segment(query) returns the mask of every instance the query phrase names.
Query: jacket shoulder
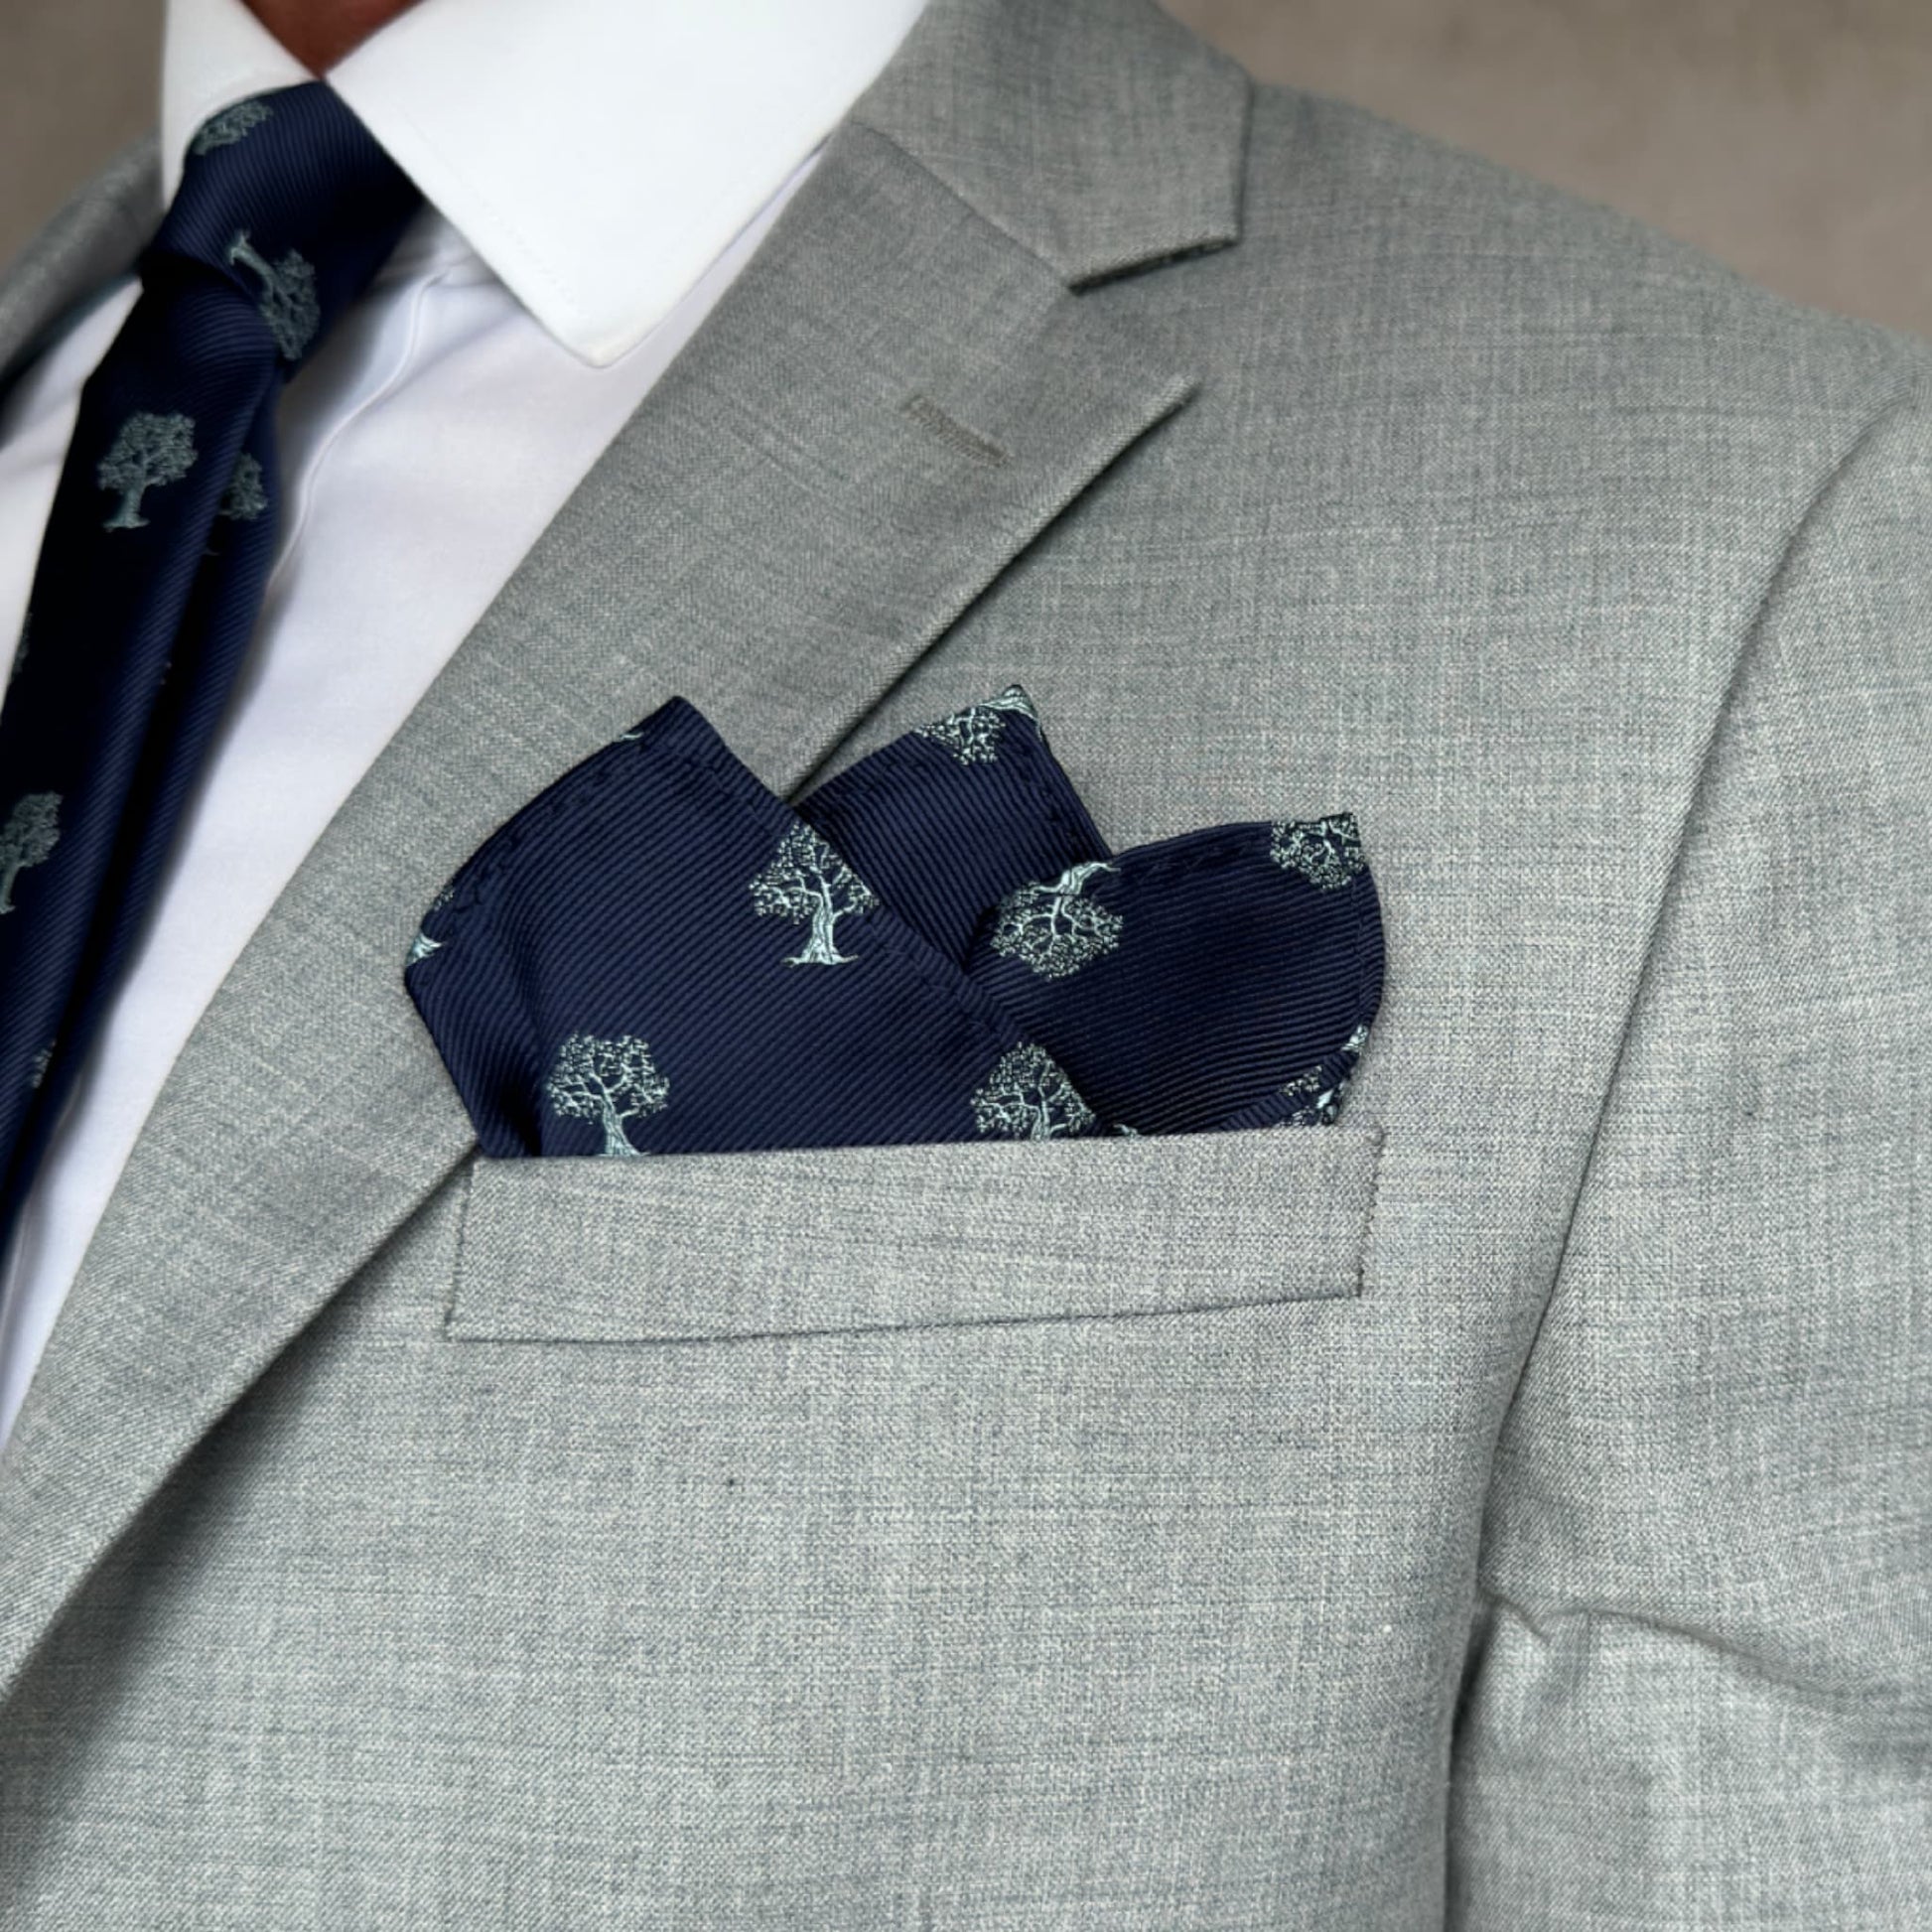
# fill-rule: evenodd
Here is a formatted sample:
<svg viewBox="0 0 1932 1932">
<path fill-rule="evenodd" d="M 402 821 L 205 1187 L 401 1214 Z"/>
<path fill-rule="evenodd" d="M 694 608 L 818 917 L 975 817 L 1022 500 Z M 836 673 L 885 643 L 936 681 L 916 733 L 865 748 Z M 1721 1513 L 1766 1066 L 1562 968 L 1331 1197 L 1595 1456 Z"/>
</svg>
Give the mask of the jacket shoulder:
<svg viewBox="0 0 1932 1932">
<path fill-rule="evenodd" d="M 1249 304 L 1250 314 L 1309 321 L 1311 305 L 1359 341 L 1433 341 L 1447 359 L 1508 356 L 1518 381 L 1593 386 L 1632 405 L 1681 399 L 1706 410 L 1868 417 L 1932 377 L 1932 343 L 1787 300 L 1646 223 L 1336 99 L 1289 88 L 1256 85 L 1245 167 L 1241 248 L 1249 274 L 1281 286 L 1282 302 Z"/>
</svg>

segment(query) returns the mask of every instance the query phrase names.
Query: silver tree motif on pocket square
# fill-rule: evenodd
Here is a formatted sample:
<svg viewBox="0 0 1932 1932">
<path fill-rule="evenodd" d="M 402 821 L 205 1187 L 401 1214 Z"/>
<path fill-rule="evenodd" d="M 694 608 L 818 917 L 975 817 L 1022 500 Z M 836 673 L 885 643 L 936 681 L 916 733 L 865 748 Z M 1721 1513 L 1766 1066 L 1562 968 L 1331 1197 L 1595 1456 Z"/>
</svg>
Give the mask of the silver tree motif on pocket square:
<svg viewBox="0 0 1932 1932">
<path fill-rule="evenodd" d="M 1029 1043 L 1010 1048 L 996 1064 L 985 1083 L 971 1095 L 977 1133 L 985 1136 L 1019 1139 L 1049 1139 L 1081 1134 L 1094 1125 L 1097 1118 L 1059 1065 L 1039 1045 Z"/>
<path fill-rule="evenodd" d="M 1331 1124 L 1337 1119 L 1361 1052 L 1369 1036 L 1369 1024 L 1359 1024 L 1338 1050 L 1346 1064 L 1338 1074 L 1330 1075 L 1321 1065 L 1307 1070 L 1283 1084 L 1282 1095 L 1300 1104 L 1281 1124 L 1291 1126 Z"/>
<path fill-rule="evenodd" d="M 768 866 L 752 880 L 750 888 L 755 910 L 759 915 L 777 915 L 795 922 L 809 921 L 809 938 L 799 954 L 787 958 L 786 964 L 835 966 L 851 962 L 853 956 L 839 952 L 835 939 L 838 920 L 870 912 L 879 904 L 874 892 L 815 829 L 800 823 L 787 830 Z"/>
<path fill-rule="evenodd" d="M 955 712 L 931 724 L 917 728 L 915 735 L 944 746 L 962 765 L 995 762 L 1008 714 L 1017 713 L 1038 725 L 1037 711 L 1022 686 L 1014 683 L 993 698 Z"/>
<path fill-rule="evenodd" d="M 652 1060 L 647 1041 L 631 1035 L 605 1038 L 581 1032 L 565 1039 L 544 1090 L 553 1110 L 563 1118 L 594 1120 L 605 1134 L 604 1158 L 639 1158 L 643 1152 L 629 1142 L 625 1123 L 660 1112 L 668 1102 L 669 1082 Z"/>
<path fill-rule="evenodd" d="M 1338 890 L 1366 868 L 1354 815 L 1342 813 L 1307 821 L 1279 821 L 1272 826 L 1270 856 L 1277 864 L 1322 890 Z"/>
<path fill-rule="evenodd" d="M 412 966 L 442 948 L 444 942 L 430 936 L 420 925 L 407 952 L 405 967 Z M 452 902 L 454 896 L 454 886 L 446 884 L 431 901 L 424 914 L 425 921 Z"/>
<path fill-rule="evenodd" d="M 1068 976 L 1117 947 L 1124 922 L 1120 914 L 1082 896 L 1088 880 L 1098 873 L 1116 871 L 1108 862 L 1085 862 L 1070 867 L 1053 881 L 1033 883 L 1016 889 L 1001 902 L 989 943 L 997 953 L 1014 958 L 1043 978 L 1056 979 Z"/>
</svg>

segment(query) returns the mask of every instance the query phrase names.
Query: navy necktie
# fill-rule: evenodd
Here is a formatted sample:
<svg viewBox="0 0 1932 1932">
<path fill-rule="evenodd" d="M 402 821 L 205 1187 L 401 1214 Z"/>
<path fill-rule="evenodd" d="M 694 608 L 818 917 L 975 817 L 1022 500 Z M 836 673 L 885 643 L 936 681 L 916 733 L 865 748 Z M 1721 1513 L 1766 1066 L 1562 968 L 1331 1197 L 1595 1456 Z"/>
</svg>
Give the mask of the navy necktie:
<svg viewBox="0 0 1932 1932">
<path fill-rule="evenodd" d="M 317 81 L 244 101 L 207 121 L 193 140 L 179 194 L 140 262 L 141 296 L 86 386 L 45 535 L 19 652 L 0 717 L 0 1232 L 4 1242 L 126 961 L 248 644 L 275 547 L 278 501 L 273 417 L 282 386 L 374 274 L 419 202 L 413 187 L 329 89 Z"/>
</svg>

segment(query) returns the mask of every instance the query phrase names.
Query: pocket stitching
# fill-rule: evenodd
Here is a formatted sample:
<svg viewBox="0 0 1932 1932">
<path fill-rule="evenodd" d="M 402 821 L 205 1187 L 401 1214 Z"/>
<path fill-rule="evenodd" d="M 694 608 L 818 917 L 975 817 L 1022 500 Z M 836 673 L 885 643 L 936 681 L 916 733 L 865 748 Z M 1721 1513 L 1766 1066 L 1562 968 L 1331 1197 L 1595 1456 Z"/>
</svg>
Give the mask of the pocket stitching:
<svg viewBox="0 0 1932 1932">
<path fill-rule="evenodd" d="M 470 1233 L 471 1212 L 476 1190 L 477 1158 L 474 1153 L 463 1170 L 463 1194 L 458 1208 L 455 1246 L 441 1325 L 444 1336 L 451 1339 L 464 1339 L 455 1331 Z"/>
<path fill-rule="evenodd" d="M 1324 1277 L 1336 1286 L 1298 1294 L 1284 1290 L 1225 1299 L 1190 1298 L 1142 1306 L 1024 1309 L 953 1315 L 911 1312 L 897 1319 L 831 1319 L 804 1326 L 715 1326 L 685 1333 L 580 1332 L 567 1325 L 510 1330 L 465 1328 L 461 1313 L 466 1306 L 476 1312 L 482 1295 L 486 1320 L 491 1270 L 474 1247 L 480 1164 L 474 1160 L 467 1168 L 451 1279 L 441 1329 L 450 1341 L 654 1348 L 689 1345 L 719 1345 L 756 1340 L 797 1341 L 815 1338 L 1132 1318 L 1150 1315 L 1204 1314 L 1236 1309 L 1360 1300 L 1367 1292 L 1369 1250 L 1376 1230 L 1387 1131 L 1378 1123 L 1359 1123 L 1352 1129 L 1315 1129 L 1311 1132 L 1360 1134 L 1367 1161 L 1366 1197 L 1340 1238 L 1347 1242 L 1353 1264 Z M 529 1306 L 518 1309 L 512 1293 L 504 1319 L 531 1318 Z"/>
<path fill-rule="evenodd" d="M 1376 1235 L 1381 1176 L 1386 1143 L 1386 1132 L 1378 1126 L 1375 1132 L 1369 1179 L 1369 1195 L 1358 1239 L 1354 1299 L 1362 1299 L 1367 1293 L 1369 1255 Z"/>
</svg>

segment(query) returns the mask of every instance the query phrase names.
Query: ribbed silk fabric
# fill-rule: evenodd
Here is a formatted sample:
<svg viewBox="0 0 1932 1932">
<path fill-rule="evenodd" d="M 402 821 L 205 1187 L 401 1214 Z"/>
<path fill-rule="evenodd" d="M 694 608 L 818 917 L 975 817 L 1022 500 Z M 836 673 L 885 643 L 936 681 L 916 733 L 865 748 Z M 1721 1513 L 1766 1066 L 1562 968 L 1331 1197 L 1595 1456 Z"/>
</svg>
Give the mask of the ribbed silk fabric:
<svg viewBox="0 0 1932 1932">
<path fill-rule="evenodd" d="M 1351 817 L 1216 827 L 1113 856 L 1048 747 L 1031 701 L 1018 686 L 893 741 L 788 808 L 757 782 L 689 703 L 674 700 L 556 781 L 490 837 L 428 908 L 405 980 L 490 1156 L 696 1153 L 1325 1123 L 1333 1119 L 1381 996 L 1382 940 L 1377 899 Z"/>
<path fill-rule="evenodd" d="M 136 938 L 185 805 L 243 661 L 274 552 L 278 510 L 273 413 L 283 385 L 379 267 L 419 201 L 408 181 L 326 86 L 314 82 L 244 101 L 207 121 L 192 142 L 181 189 L 140 264 L 142 295 L 85 388 L 39 558 L 21 649 L 0 716 L 0 1240 L 2 1244 Z"/>
<path fill-rule="evenodd" d="M 1054 877 L 1070 865 L 1109 857 L 1108 849 L 1069 778 L 1052 754 L 1030 696 L 1016 684 L 996 696 L 895 739 L 812 790 L 798 804 L 799 815 L 819 831 L 901 917 L 956 965 L 964 966 L 975 931 L 987 907 L 1027 880 Z"/>
<path fill-rule="evenodd" d="M 1013 890 L 979 924 L 967 966 L 970 980 L 1053 1052 L 1092 1106 L 1116 1128 L 1149 1135 L 1332 1120 L 1380 1002 L 1383 940 L 1377 899 L 1351 816 L 1218 826 L 1143 846 Z"/>
<path fill-rule="evenodd" d="M 484 1154 L 609 1156 L 956 1141 L 990 1132 L 1037 1138 L 1089 1132 L 1098 1124 L 1061 1073 L 961 972 L 880 899 L 819 834 L 758 782 L 690 704 L 675 699 L 548 788 L 488 839 L 427 913 L 406 971 L 409 989 L 470 1110 Z"/>
</svg>

